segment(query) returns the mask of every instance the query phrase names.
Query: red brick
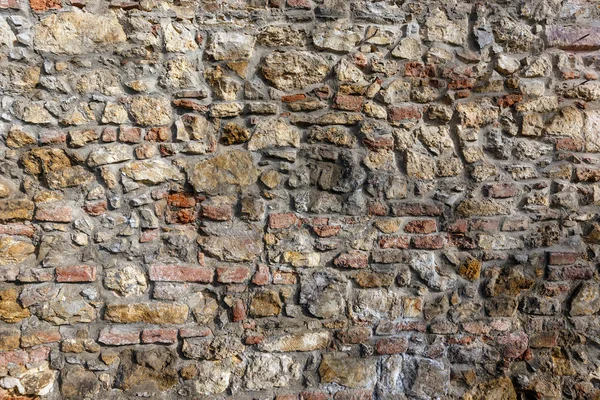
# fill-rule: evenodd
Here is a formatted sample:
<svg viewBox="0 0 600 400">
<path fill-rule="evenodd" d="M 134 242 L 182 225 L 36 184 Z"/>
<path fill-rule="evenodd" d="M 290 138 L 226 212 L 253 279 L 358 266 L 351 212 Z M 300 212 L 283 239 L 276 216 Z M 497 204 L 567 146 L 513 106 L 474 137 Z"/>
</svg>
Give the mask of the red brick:
<svg viewBox="0 0 600 400">
<path fill-rule="evenodd" d="M 444 236 L 438 235 L 430 235 L 426 236 L 418 236 L 412 238 L 413 246 L 418 249 L 439 249 L 443 248 L 445 243 Z"/>
<path fill-rule="evenodd" d="M 357 112 L 361 110 L 363 106 L 364 101 L 364 97 L 360 96 L 356 96 L 340 94 L 337 94 L 334 99 L 334 108 L 349 111 L 353 111 Z"/>
<path fill-rule="evenodd" d="M 13 8 L 18 9 L 19 7 L 19 0 L 0 0 L 0 8 Z"/>
<path fill-rule="evenodd" d="M 245 302 L 241 299 L 236 299 L 232 308 L 232 318 L 233 322 L 237 322 L 245 320 L 247 317 L 247 308 Z"/>
<path fill-rule="evenodd" d="M 250 268 L 241 266 L 239 267 L 218 267 L 216 271 L 217 271 L 217 281 L 220 283 L 242 283 L 248 280 L 250 276 Z"/>
<path fill-rule="evenodd" d="M 408 233 L 427 234 L 432 233 L 437 231 L 437 225 L 435 220 L 431 219 L 427 219 L 423 220 L 416 220 L 408 222 L 403 230 Z"/>
<path fill-rule="evenodd" d="M 380 248 L 385 249 L 393 248 L 394 249 L 405 249 L 409 248 L 410 244 L 410 236 L 382 236 L 379 240 L 378 244 Z"/>
<path fill-rule="evenodd" d="M 213 269 L 194 266 L 166 265 L 154 265 L 149 267 L 149 274 L 150 280 L 155 281 L 186 282 L 193 282 L 208 283 L 212 282 L 214 273 Z"/>
<path fill-rule="evenodd" d="M 416 106 L 403 106 L 389 107 L 389 114 L 388 112 L 389 117 L 392 122 L 399 122 L 409 120 L 420 120 L 422 117 L 422 113 L 420 108 Z"/>
<path fill-rule="evenodd" d="M 567 265 L 574 264 L 577 260 L 580 254 L 572 252 L 549 252 L 548 255 L 549 265 Z"/>
<path fill-rule="evenodd" d="M 260 286 L 268 284 L 270 281 L 270 271 L 268 266 L 263 264 L 259 264 L 255 273 L 252 279 L 252 283 Z"/>
<path fill-rule="evenodd" d="M 443 210 L 441 206 L 433 203 L 423 202 L 400 202 L 392 205 L 392 212 L 393 216 L 437 216 L 441 215 Z"/>
<path fill-rule="evenodd" d="M 362 139 L 362 143 L 369 149 L 374 151 L 385 150 L 393 150 L 395 145 L 393 137 L 382 137 L 368 138 L 366 137 Z"/>
<path fill-rule="evenodd" d="M 96 267 L 94 266 L 78 265 L 80 266 L 76 266 L 56 267 L 56 282 L 91 282 L 95 281 L 96 277 Z"/>
<path fill-rule="evenodd" d="M 435 77 L 436 71 L 435 65 L 429 64 L 424 64 L 420 62 L 415 61 L 411 62 L 407 62 L 404 66 L 405 70 L 404 72 L 404 76 L 415 77 L 422 78 Z"/>
<path fill-rule="evenodd" d="M 37 205 L 35 215 L 35 219 L 40 221 L 51 222 L 62 222 L 66 223 L 72 221 L 72 207 L 67 206 L 62 204 L 48 203 L 42 203 Z"/>
<path fill-rule="evenodd" d="M 491 219 L 473 219 L 470 224 L 470 230 L 474 231 L 478 231 L 493 232 L 498 231 L 500 223 L 499 220 Z"/>
<path fill-rule="evenodd" d="M 179 330 L 179 334 L 181 338 L 202 337 L 207 337 L 212 335 L 212 331 L 211 329 L 207 327 L 197 326 L 193 326 L 189 327 L 181 328 Z"/>
<path fill-rule="evenodd" d="M 51 9 L 58 9 L 62 7 L 61 2 L 60 0 L 30 0 L 30 5 L 32 10 L 36 12 L 42 12 L 47 11 Z"/>
<path fill-rule="evenodd" d="M 306 391 L 301 393 L 300 394 L 300 400 L 327 400 L 331 399 L 330 395 L 326 393 L 322 392 L 312 391 Z"/>
<path fill-rule="evenodd" d="M 373 398 L 373 394 L 371 391 L 363 390 L 346 390 L 344 391 L 340 391 L 335 394 L 334 400 L 370 400 Z"/>
<path fill-rule="evenodd" d="M 98 340 L 101 343 L 108 345 L 125 345 L 140 344 L 140 330 L 135 328 L 127 327 L 120 327 L 113 326 L 103 328 L 99 335 Z"/>
<path fill-rule="evenodd" d="M 168 205 L 173 207 L 184 208 L 194 207 L 196 204 L 196 200 L 193 193 L 186 193 L 181 192 L 177 193 L 172 193 L 168 194 L 167 201 Z"/>
<path fill-rule="evenodd" d="M 230 221 L 233 217 L 233 207 L 229 204 L 215 205 L 211 205 L 205 204 L 207 205 L 202 205 L 201 215 L 206 218 L 217 221 Z"/>
<path fill-rule="evenodd" d="M 341 253 L 335 260 L 334 258 L 333 264 L 338 267 L 341 267 L 357 269 L 366 268 L 369 262 L 369 257 L 368 253 L 356 250 L 351 250 L 346 253 Z"/>
<path fill-rule="evenodd" d="M 28 224 L 10 223 L 4 223 L 0 225 L 0 234 L 20 236 L 33 237 L 35 233 L 35 229 L 33 225 Z"/>
<path fill-rule="evenodd" d="M 583 147 L 583 140 L 575 138 L 557 138 L 555 141 L 555 150 L 560 151 L 575 151 L 573 152 L 581 151 Z"/>
<path fill-rule="evenodd" d="M 171 344 L 177 342 L 177 338 L 178 330 L 174 328 L 160 328 L 156 329 L 144 329 L 141 335 L 142 343 L 150 344 L 151 343 L 160 343 Z"/>
<path fill-rule="evenodd" d="M 299 94 L 285 95 L 281 97 L 281 101 L 284 103 L 290 103 L 299 101 L 304 100 L 306 99 L 306 95 L 301 93 Z M 289 4 L 289 0 L 288 0 L 288 4 Z"/>
<path fill-rule="evenodd" d="M 447 227 L 447 231 L 450 233 L 466 233 L 468 229 L 468 220 L 460 219 L 462 220 L 457 220 L 453 223 L 451 224 Z"/>
<path fill-rule="evenodd" d="M 338 234 L 341 230 L 341 226 L 331 225 L 322 225 L 320 226 L 313 226 L 312 228 L 316 235 L 320 237 L 332 237 L 338 235 Z"/>
<path fill-rule="evenodd" d="M 497 184 L 487 185 L 487 193 L 489 197 L 496 198 L 507 198 L 516 196 L 518 194 L 519 190 L 517 185 L 513 183 L 495 183 Z"/>
<path fill-rule="evenodd" d="M 291 285 L 296 284 L 297 280 L 296 276 L 292 273 L 288 272 L 276 271 L 273 275 L 273 284 L 282 285 Z"/>
<path fill-rule="evenodd" d="M 126 143 L 140 143 L 142 140 L 143 129 L 138 127 L 126 126 L 120 126 L 119 131 L 119 140 Z"/>
<path fill-rule="evenodd" d="M 381 355 L 398 354 L 404 353 L 408 348 L 408 340 L 404 337 L 399 338 L 387 338 L 379 340 L 376 344 L 376 352 Z"/>
<path fill-rule="evenodd" d="M 84 205 L 83 210 L 87 213 L 92 216 L 98 216 L 104 214 L 107 210 L 108 205 L 106 201 L 105 200 L 101 200 L 101 201 L 92 202 L 88 202 Z"/>
<path fill-rule="evenodd" d="M 282 229 L 289 228 L 295 224 L 299 221 L 294 213 L 284 213 L 280 214 L 269 214 L 269 229 Z"/>
</svg>

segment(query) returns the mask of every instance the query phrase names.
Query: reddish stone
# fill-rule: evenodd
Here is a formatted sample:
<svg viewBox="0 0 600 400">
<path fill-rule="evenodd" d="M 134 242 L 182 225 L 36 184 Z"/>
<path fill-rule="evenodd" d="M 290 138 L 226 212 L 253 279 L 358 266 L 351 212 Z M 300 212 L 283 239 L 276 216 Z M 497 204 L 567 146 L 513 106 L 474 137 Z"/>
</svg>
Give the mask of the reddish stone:
<svg viewBox="0 0 600 400">
<path fill-rule="evenodd" d="M 388 211 L 387 207 L 384 203 L 376 201 L 369 201 L 367 205 L 367 211 L 368 215 L 373 216 L 384 216 L 388 215 Z"/>
<path fill-rule="evenodd" d="M 437 224 L 435 220 L 431 219 L 427 219 L 423 220 L 417 220 L 411 221 L 405 225 L 404 231 L 408 233 L 427 234 L 432 233 L 437 231 Z"/>
<path fill-rule="evenodd" d="M 420 62 L 415 61 L 411 62 L 407 62 L 404 66 L 405 67 L 404 76 L 422 78 L 435 77 L 436 73 L 435 65 L 431 64 L 424 64 Z"/>
<path fill-rule="evenodd" d="M 259 264 L 255 273 L 252 279 L 252 283 L 260 286 L 268 284 L 270 281 L 270 271 L 268 266 L 263 264 Z"/>
<path fill-rule="evenodd" d="M 382 236 L 379 240 L 378 244 L 380 248 L 385 249 L 393 248 L 394 249 L 405 249 L 409 248 L 410 244 L 410 236 Z"/>
<path fill-rule="evenodd" d="M 372 332 L 370 328 L 366 327 L 351 327 L 344 331 L 337 332 L 337 336 L 340 341 L 345 344 L 355 344 L 366 343 L 370 339 Z"/>
<path fill-rule="evenodd" d="M 427 329 L 426 323 L 423 321 L 412 321 L 408 320 L 406 321 L 402 321 L 397 323 L 395 327 L 396 331 L 400 332 L 403 331 L 410 331 L 425 332 Z"/>
<path fill-rule="evenodd" d="M 151 343 L 160 343 L 171 344 L 177 342 L 177 336 L 178 330 L 174 328 L 160 328 L 156 329 L 143 329 L 141 336 L 142 343 L 150 344 Z"/>
<path fill-rule="evenodd" d="M 476 82 L 476 79 L 472 78 L 458 78 L 451 80 L 448 84 L 448 89 L 453 90 L 473 89 L 474 86 Z"/>
<path fill-rule="evenodd" d="M 575 138 L 557 138 L 555 141 L 555 150 L 560 151 L 575 151 L 575 152 L 583 150 L 583 140 Z"/>
<path fill-rule="evenodd" d="M 420 108 L 416 106 L 397 106 L 395 107 L 389 107 L 389 114 L 388 112 L 389 117 L 392 122 L 399 122 L 409 120 L 418 120 L 422 118 L 422 113 Z"/>
<path fill-rule="evenodd" d="M 91 282 L 95 281 L 96 277 L 96 266 L 78 265 L 79 266 L 74 266 L 56 267 L 56 282 Z"/>
<path fill-rule="evenodd" d="M 439 249 L 443 248 L 445 243 L 444 236 L 438 235 L 430 235 L 426 236 L 418 236 L 412 238 L 413 246 L 418 249 Z"/>
<path fill-rule="evenodd" d="M 233 217 L 233 209 L 231 205 L 227 204 L 220 205 L 202 205 L 201 215 L 206 218 L 217 221 L 230 221 Z"/>
<path fill-rule="evenodd" d="M 212 331 L 209 327 L 195 326 L 180 328 L 179 330 L 179 334 L 181 338 L 202 337 L 207 337 L 212 335 Z"/>
<path fill-rule="evenodd" d="M 171 132 L 169 128 L 165 127 L 154 127 L 149 129 L 145 136 L 145 140 L 153 142 L 164 142 L 168 141 L 171 136 Z"/>
<path fill-rule="evenodd" d="M 451 233 L 466 233 L 468 229 L 468 220 L 458 220 L 451 224 L 447 227 L 447 231 Z"/>
<path fill-rule="evenodd" d="M 494 232 L 499 230 L 499 221 L 494 219 L 475 219 L 470 222 L 470 230 L 477 231 Z"/>
<path fill-rule="evenodd" d="M 567 265 L 574 264 L 577 260 L 580 254 L 572 252 L 549 252 L 548 260 L 550 265 Z"/>
<path fill-rule="evenodd" d="M 141 242 L 139 243 L 145 243 L 153 241 L 158 239 L 160 233 L 160 229 L 149 229 L 141 232 L 139 241 Z"/>
<path fill-rule="evenodd" d="M 55 131 L 46 131 L 40 132 L 39 137 L 40 143 L 44 145 L 51 144 L 55 144 L 66 143 L 67 137 L 66 133 L 63 131 Z"/>
<path fill-rule="evenodd" d="M 102 141 L 105 142 L 115 142 L 117 139 L 117 134 L 118 132 L 116 127 L 105 127 L 103 131 L 101 137 Z"/>
<path fill-rule="evenodd" d="M 58 9 L 62 7 L 61 2 L 60 0 L 30 0 L 30 5 L 32 10 L 36 12 L 43 12 L 52 9 Z"/>
<path fill-rule="evenodd" d="M 368 138 L 366 137 L 362 139 L 362 143 L 369 149 L 373 151 L 384 150 L 394 150 L 394 139 L 391 137 L 386 137 Z"/>
<path fill-rule="evenodd" d="M 220 283 L 242 283 L 248 280 L 250 276 L 250 268 L 241 266 L 239 267 L 218 267 L 216 271 L 217 271 L 217 281 Z"/>
<path fill-rule="evenodd" d="M 517 185 L 513 183 L 497 183 L 486 186 L 488 196 L 495 198 L 506 198 L 513 197 L 517 195 L 519 191 L 519 189 Z"/>
<path fill-rule="evenodd" d="M 172 193 L 168 194 L 167 201 L 168 205 L 173 207 L 184 208 L 194 207 L 196 204 L 196 200 L 193 193 L 188 193 L 181 192 L 177 193 Z"/>
<path fill-rule="evenodd" d="M 529 227 L 529 220 L 526 218 L 508 218 L 503 221 L 502 225 L 501 230 L 511 232 L 527 230 Z"/>
<path fill-rule="evenodd" d="M 138 127 L 126 126 L 120 126 L 119 131 L 119 140 L 126 143 L 140 143 L 142 140 L 143 129 Z"/>
<path fill-rule="evenodd" d="M 140 330 L 135 328 L 116 326 L 102 328 L 98 338 L 98 342 L 108 345 L 113 345 L 117 346 L 124 345 L 131 345 L 140 343 Z"/>
<path fill-rule="evenodd" d="M 264 336 L 262 335 L 249 335 L 245 338 L 244 343 L 247 345 L 253 345 L 261 343 L 264 339 Z"/>
<path fill-rule="evenodd" d="M 300 394 L 300 400 L 326 400 L 331 399 L 330 395 L 326 394 L 328 393 L 313 391 L 306 391 L 301 393 Z"/>
<path fill-rule="evenodd" d="M 285 95 L 281 97 L 281 101 L 284 103 L 290 103 L 299 101 L 304 100 L 306 99 L 306 95 L 301 93 L 300 94 L 286 95 Z M 289 5 L 289 0 L 288 3 Z"/>
<path fill-rule="evenodd" d="M 341 227 L 336 225 L 324 225 L 320 226 L 312 226 L 312 228 L 316 235 L 320 237 L 332 237 L 337 235 L 341 231 Z"/>
<path fill-rule="evenodd" d="M 19 7 L 19 0 L 0 0 L 0 8 L 13 8 L 18 9 Z"/>
<path fill-rule="evenodd" d="M 285 394 L 287 395 L 279 395 L 275 397 L 275 400 L 298 400 L 298 395 L 288 394 L 290 395 Z"/>
<path fill-rule="evenodd" d="M 591 51 L 600 49 L 600 27 L 579 24 L 570 26 L 564 25 L 555 25 L 547 26 L 546 31 L 546 35 L 549 47 L 557 47 L 563 50 L 578 51 Z"/>
<path fill-rule="evenodd" d="M 62 337 L 58 330 L 50 330 L 46 331 L 42 330 L 38 330 L 34 331 L 29 331 L 21 337 L 21 347 L 26 348 L 36 346 L 42 344 L 56 343 L 61 341 Z"/>
<path fill-rule="evenodd" d="M 189 109 L 198 112 L 202 113 L 206 113 L 209 108 L 206 104 L 205 106 L 196 100 L 190 99 L 183 98 L 185 99 L 177 99 L 173 101 L 173 104 L 178 107 Z"/>
<path fill-rule="evenodd" d="M 523 99 L 523 95 L 519 94 L 508 94 L 498 99 L 498 105 L 503 108 L 511 107 L 513 105 L 522 101 Z"/>
<path fill-rule="evenodd" d="M 105 200 L 101 200 L 101 201 L 92 202 L 88 202 L 84 205 L 83 210 L 87 213 L 92 216 L 98 216 L 104 214 L 107 210 L 108 205 L 106 201 Z"/>
<path fill-rule="evenodd" d="M 214 273 L 213 269 L 193 266 L 167 265 L 152 265 L 149 269 L 149 274 L 150 280 L 155 281 L 186 282 L 193 282 L 208 283 L 212 282 Z"/>
<path fill-rule="evenodd" d="M 392 212 L 393 216 L 438 216 L 442 214 L 442 207 L 436 204 L 424 202 L 404 202 L 400 203 L 392 204 Z"/>
<path fill-rule="evenodd" d="M 342 110 L 359 112 L 362 108 L 364 103 L 364 96 L 356 96 L 340 94 L 337 94 L 334 99 L 334 108 L 340 109 Z"/>
<path fill-rule="evenodd" d="M 20 236 L 33 237 L 35 233 L 35 229 L 33 225 L 26 224 L 12 223 L 7 223 L 3 224 L 0 224 L 0 234 Z"/>
<path fill-rule="evenodd" d="M 600 181 L 600 169 L 590 168 L 582 166 L 580 167 L 576 167 L 575 172 L 576 170 L 575 176 L 576 174 L 577 181 L 582 182 L 592 182 L 592 183 Z"/>
<path fill-rule="evenodd" d="M 282 229 L 289 228 L 295 224 L 299 221 L 294 213 L 284 213 L 280 214 L 269 214 L 269 229 Z"/>
<path fill-rule="evenodd" d="M 282 285 L 291 285 L 296 284 L 297 280 L 296 276 L 293 273 L 277 271 L 273 274 L 273 284 Z"/>
<path fill-rule="evenodd" d="M 398 354 L 404 353 L 408 348 L 408 341 L 404 336 L 399 338 L 387 338 L 379 340 L 376 344 L 376 350 L 377 354 L 383 355 Z"/>
<path fill-rule="evenodd" d="M 35 215 L 35 219 L 40 221 L 51 222 L 62 222 L 66 223 L 72 221 L 72 207 L 67 206 L 60 204 L 47 203 L 37 204 Z"/>
<path fill-rule="evenodd" d="M 196 218 L 196 212 L 194 208 L 186 208 L 184 209 L 180 209 L 175 211 L 169 210 L 166 214 L 165 219 L 167 223 L 180 224 L 187 224 L 195 222 Z"/>
<path fill-rule="evenodd" d="M 245 320 L 247 317 L 247 310 L 245 302 L 241 299 L 236 299 L 232 308 L 232 318 L 233 322 L 237 322 Z"/>
<path fill-rule="evenodd" d="M 352 268 L 357 269 L 365 268 L 368 266 L 369 258 L 368 253 L 356 250 L 351 250 L 346 253 L 341 253 L 335 260 L 334 258 L 333 264 L 338 267 Z"/>
<path fill-rule="evenodd" d="M 373 394 L 371 391 L 363 390 L 347 390 L 345 391 L 340 391 L 335 394 L 334 400 L 370 400 L 373 398 Z"/>
<path fill-rule="evenodd" d="M 52 271 L 46 268 L 28 268 L 26 269 L 21 269 L 18 275 L 17 280 L 20 282 L 25 282 L 29 283 L 36 282 L 49 282 L 54 280 L 54 275 Z"/>
</svg>

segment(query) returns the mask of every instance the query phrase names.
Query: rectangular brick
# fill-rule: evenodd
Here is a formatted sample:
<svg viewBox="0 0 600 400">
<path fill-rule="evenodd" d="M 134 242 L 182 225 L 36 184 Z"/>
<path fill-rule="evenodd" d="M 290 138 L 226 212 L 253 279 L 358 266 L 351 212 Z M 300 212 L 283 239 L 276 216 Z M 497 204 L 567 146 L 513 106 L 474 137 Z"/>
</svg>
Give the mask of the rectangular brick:
<svg viewBox="0 0 600 400">
<path fill-rule="evenodd" d="M 241 283 L 247 281 L 250 277 L 250 269 L 247 267 L 240 266 L 242 267 L 217 267 L 217 281 L 220 283 Z"/>
<path fill-rule="evenodd" d="M 548 252 L 548 260 L 550 265 L 568 265 L 573 264 L 577 261 L 579 254 L 572 252 Z"/>
<path fill-rule="evenodd" d="M 212 282 L 214 274 L 213 269 L 194 266 L 166 265 L 154 265 L 149 267 L 149 276 L 151 281 L 184 282 L 193 282 L 208 283 Z"/>
<path fill-rule="evenodd" d="M 160 328 L 156 329 L 143 329 L 141 336 L 142 343 L 148 344 L 153 343 L 158 343 L 171 344 L 177 342 L 177 338 L 178 330 L 174 328 Z"/>
<path fill-rule="evenodd" d="M 56 278 L 57 282 L 92 282 L 96 280 L 96 266 L 78 265 L 79 266 L 74 266 L 56 267 Z"/>
<path fill-rule="evenodd" d="M 268 224 L 270 229 L 282 229 L 289 228 L 298 222 L 298 219 L 294 213 L 283 213 L 279 214 L 269 214 L 269 220 Z"/>
<path fill-rule="evenodd" d="M 67 223 L 72 221 L 72 213 L 73 207 L 62 203 L 43 203 L 37 205 L 35 213 L 35 219 L 39 221 L 50 222 L 62 222 Z"/>
<path fill-rule="evenodd" d="M 140 330 L 135 328 L 125 327 L 105 327 L 100 333 L 98 338 L 98 342 L 108 345 L 113 345 L 117 346 L 122 345 L 131 345 L 140 343 Z"/>
<path fill-rule="evenodd" d="M 418 249 L 440 249 L 444 247 L 445 243 L 444 236 L 440 235 L 429 235 L 425 236 L 416 236 L 412 238 L 413 246 Z"/>
</svg>

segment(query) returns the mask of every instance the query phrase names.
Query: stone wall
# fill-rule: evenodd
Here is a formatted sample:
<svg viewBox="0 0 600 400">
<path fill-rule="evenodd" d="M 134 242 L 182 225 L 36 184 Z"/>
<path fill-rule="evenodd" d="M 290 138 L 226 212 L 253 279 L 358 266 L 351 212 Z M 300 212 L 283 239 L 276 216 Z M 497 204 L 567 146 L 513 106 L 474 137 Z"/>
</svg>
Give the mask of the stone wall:
<svg viewBox="0 0 600 400">
<path fill-rule="evenodd" d="M 600 262 L 600 82 L 600 9 L 594 0 L 393 1 L 337 0 L 0 0 L 0 399 L 125 399 L 356 400 L 379 399 L 600 399 L 600 291 L 598 269 Z"/>
</svg>

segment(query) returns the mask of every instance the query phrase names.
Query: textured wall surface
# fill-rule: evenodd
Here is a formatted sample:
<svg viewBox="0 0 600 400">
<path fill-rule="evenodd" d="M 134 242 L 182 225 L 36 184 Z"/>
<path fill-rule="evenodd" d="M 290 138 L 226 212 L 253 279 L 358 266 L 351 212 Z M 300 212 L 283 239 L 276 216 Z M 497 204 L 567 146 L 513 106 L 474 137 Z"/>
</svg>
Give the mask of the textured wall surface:
<svg viewBox="0 0 600 400">
<path fill-rule="evenodd" d="M 232 399 L 251 400 L 484 399 L 600 399 L 600 285 L 600 109 L 600 7 L 596 0 L 389 1 L 343 0 L 0 0 L 0 399 Z"/>
</svg>

